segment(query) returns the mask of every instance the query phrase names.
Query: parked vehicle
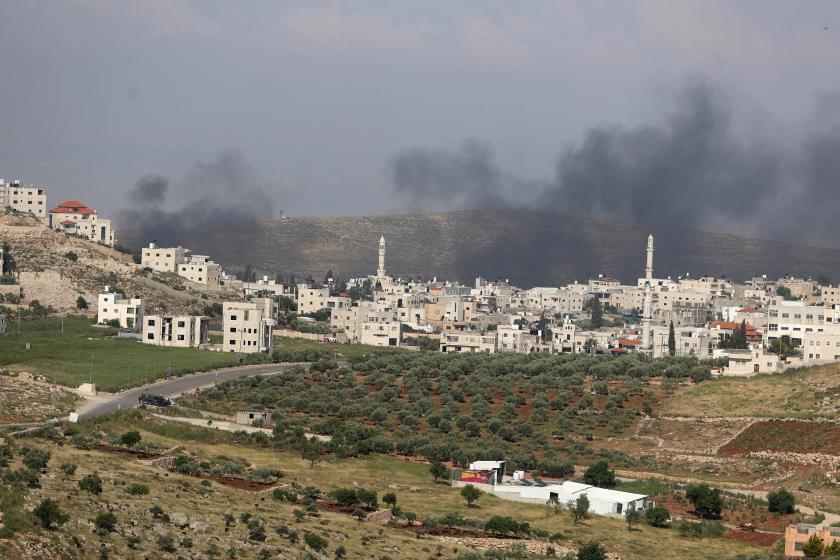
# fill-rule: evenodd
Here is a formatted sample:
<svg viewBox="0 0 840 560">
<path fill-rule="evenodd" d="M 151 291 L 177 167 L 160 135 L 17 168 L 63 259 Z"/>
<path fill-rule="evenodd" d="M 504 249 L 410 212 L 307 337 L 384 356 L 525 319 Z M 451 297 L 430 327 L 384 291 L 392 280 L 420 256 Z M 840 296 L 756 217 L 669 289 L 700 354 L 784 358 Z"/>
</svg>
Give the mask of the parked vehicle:
<svg viewBox="0 0 840 560">
<path fill-rule="evenodd" d="M 172 404 L 170 400 L 160 395 L 148 394 L 141 394 L 138 400 L 140 404 L 152 405 L 153 406 L 166 407 Z"/>
</svg>

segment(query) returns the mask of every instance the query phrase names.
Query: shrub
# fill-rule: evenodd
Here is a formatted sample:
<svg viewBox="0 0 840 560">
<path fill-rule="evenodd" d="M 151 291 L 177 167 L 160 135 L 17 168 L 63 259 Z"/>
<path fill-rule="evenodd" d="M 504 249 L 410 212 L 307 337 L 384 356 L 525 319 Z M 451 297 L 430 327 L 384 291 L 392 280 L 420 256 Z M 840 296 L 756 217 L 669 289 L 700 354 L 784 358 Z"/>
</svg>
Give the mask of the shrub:
<svg viewBox="0 0 840 560">
<path fill-rule="evenodd" d="M 774 492 L 768 492 L 768 510 L 773 513 L 784 514 L 791 514 L 795 512 L 795 499 L 792 493 L 782 488 Z"/>
<path fill-rule="evenodd" d="M 603 545 L 595 541 L 590 541 L 579 548 L 577 555 L 577 560 L 607 560 L 606 551 Z"/>
<path fill-rule="evenodd" d="M 133 484 L 126 489 L 128 494 L 133 495 L 147 495 L 151 492 L 147 485 L 137 484 Z"/>
<path fill-rule="evenodd" d="M 157 542 L 159 549 L 165 552 L 175 552 L 176 550 L 174 539 L 171 535 L 165 534 L 158 537 Z"/>
<path fill-rule="evenodd" d="M 50 452 L 48 451 L 36 448 L 26 448 L 22 460 L 23 464 L 32 470 L 39 471 L 45 469 L 51 456 Z"/>
<path fill-rule="evenodd" d="M 80 489 L 97 495 L 102 493 L 102 481 L 97 472 L 95 472 L 81 479 L 78 484 Z"/>
<path fill-rule="evenodd" d="M 360 500 L 355 489 L 340 488 L 332 491 L 327 495 L 336 503 L 343 506 L 349 506 L 359 504 Z"/>
<path fill-rule="evenodd" d="M 78 254 L 73 251 L 69 251 L 63 255 L 65 258 L 72 262 L 76 262 L 78 259 Z"/>
<path fill-rule="evenodd" d="M 573 515 L 574 523 L 577 523 L 581 520 L 586 518 L 588 514 L 590 503 L 586 494 L 582 494 L 574 501 L 570 501 L 567 507 Z"/>
<path fill-rule="evenodd" d="M 62 513 L 57 502 L 51 499 L 45 499 L 34 509 L 33 514 L 39 522 L 45 529 L 49 530 L 56 526 L 61 525 L 69 519 L 69 515 Z"/>
<path fill-rule="evenodd" d="M 485 522 L 484 529 L 489 532 L 504 536 L 526 534 L 530 532 L 530 525 L 526 522 L 518 522 L 510 517 L 504 516 L 493 516 Z"/>
<path fill-rule="evenodd" d="M 803 546 L 802 550 L 806 558 L 818 558 L 823 555 L 824 548 L 824 544 L 818 535 L 813 534 Z"/>
<path fill-rule="evenodd" d="M 654 527 L 662 528 L 667 527 L 670 519 L 670 512 L 665 508 L 661 506 L 655 506 L 645 511 L 645 518 L 648 524 Z"/>
<path fill-rule="evenodd" d="M 67 478 L 72 477 L 75 473 L 77 469 L 77 465 L 70 463 L 63 463 L 60 468 Z"/>
<path fill-rule="evenodd" d="M 96 516 L 94 523 L 98 532 L 102 534 L 114 532 L 116 527 L 117 519 L 115 515 L 109 511 L 105 513 L 101 513 Z"/>
<path fill-rule="evenodd" d="M 327 548 L 328 542 L 325 538 L 313 532 L 306 532 L 304 535 L 304 541 L 307 546 L 317 552 L 320 552 Z"/>
<path fill-rule="evenodd" d="M 133 430 L 123 433 L 120 437 L 120 443 L 127 447 L 133 447 L 139 443 L 142 439 L 140 434 L 137 430 Z"/>
</svg>

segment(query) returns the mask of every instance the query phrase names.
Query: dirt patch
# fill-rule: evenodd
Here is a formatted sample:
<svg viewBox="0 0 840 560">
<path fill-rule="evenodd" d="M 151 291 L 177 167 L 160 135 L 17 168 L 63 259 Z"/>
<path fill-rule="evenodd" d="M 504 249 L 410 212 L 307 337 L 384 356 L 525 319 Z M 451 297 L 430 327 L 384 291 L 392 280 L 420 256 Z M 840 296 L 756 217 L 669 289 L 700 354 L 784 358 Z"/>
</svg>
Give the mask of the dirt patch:
<svg viewBox="0 0 840 560">
<path fill-rule="evenodd" d="M 761 532 L 753 532 L 737 530 L 729 530 L 721 537 L 723 538 L 765 548 L 770 548 L 781 538 L 781 534 Z"/>
<path fill-rule="evenodd" d="M 257 481 L 246 479 L 233 477 L 205 475 L 198 475 L 198 478 L 208 479 L 223 485 L 242 490 L 257 492 L 264 491 L 279 485 L 277 483 Z"/>
<path fill-rule="evenodd" d="M 781 421 L 764 421 L 754 423 L 730 442 L 719 449 L 721 455 L 740 456 L 753 452 L 764 451 L 774 451 L 792 453 L 816 453 L 830 455 L 840 455 L 840 425 L 831 422 Z"/>
<path fill-rule="evenodd" d="M 127 448 L 118 447 L 107 444 L 100 444 L 94 447 L 95 450 L 118 455 L 129 456 L 143 460 L 156 459 L 161 457 L 161 455 Z"/>
<path fill-rule="evenodd" d="M 784 531 L 787 526 L 805 520 L 801 514 L 781 515 L 773 514 L 767 511 L 766 505 L 761 502 L 751 502 L 748 498 L 738 499 L 726 496 L 726 507 L 723 511 L 719 521 L 730 526 L 735 526 L 745 523 L 751 523 L 760 530 L 777 533 L 777 537 Z M 693 519 L 700 519 L 694 513 L 690 502 L 684 498 L 673 494 L 658 496 L 656 500 L 657 504 L 666 507 L 672 515 Z"/>
</svg>

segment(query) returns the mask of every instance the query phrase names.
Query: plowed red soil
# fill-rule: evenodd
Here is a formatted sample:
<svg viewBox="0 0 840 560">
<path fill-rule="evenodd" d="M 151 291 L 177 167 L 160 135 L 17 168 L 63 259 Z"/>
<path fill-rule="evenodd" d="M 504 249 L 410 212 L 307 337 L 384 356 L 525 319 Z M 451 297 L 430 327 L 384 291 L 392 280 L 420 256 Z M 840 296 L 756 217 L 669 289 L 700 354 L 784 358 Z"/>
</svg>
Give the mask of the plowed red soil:
<svg viewBox="0 0 840 560">
<path fill-rule="evenodd" d="M 781 421 L 762 421 L 754 424 L 745 430 L 729 443 L 719 449 L 719 454 L 734 456 L 745 455 L 754 451 L 772 451 L 798 453 L 816 453 L 836 455 L 840 455 L 840 425 L 831 422 Z"/>
<path fill-rule="evenodd" d="M 724 534 L 722 538 L 745 543 L 760 547 L 769 548 L 773 546 L 782 536 L 774 533 L 752 532 L 736 530 L 729 530 Z"/>
</svg>

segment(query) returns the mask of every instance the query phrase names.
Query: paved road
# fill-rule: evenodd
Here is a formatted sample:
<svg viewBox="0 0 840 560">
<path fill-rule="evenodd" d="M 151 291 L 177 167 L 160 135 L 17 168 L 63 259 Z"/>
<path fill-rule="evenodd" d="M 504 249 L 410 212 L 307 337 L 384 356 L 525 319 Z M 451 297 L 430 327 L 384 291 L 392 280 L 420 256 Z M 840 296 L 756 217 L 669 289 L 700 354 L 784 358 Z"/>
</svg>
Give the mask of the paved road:
<svg viewBox="0 0 840 560">
<path fill-rule="evenodd" d="M 285 369 L 299 364 L 272 365 L 223 369 L 206 373 L 199 373 L 176 378 L 169 380 L 160 380 L 152 384 L 118 393 L 112 394 L 106 394 L 102 393 L 84 403 L 77 411 L 80 418 L 91 418 L 111 413 L 123 409 L 127 409 L 137 405 L 140 394 L 145 393 L 161 395 L 167 398 L 193 391 L 199 388 L 211 386 L 218 382 L 252 376 L 276 373 Z"/>
</svg>

